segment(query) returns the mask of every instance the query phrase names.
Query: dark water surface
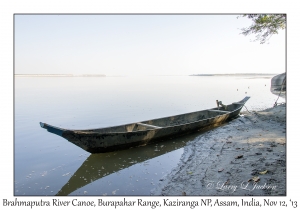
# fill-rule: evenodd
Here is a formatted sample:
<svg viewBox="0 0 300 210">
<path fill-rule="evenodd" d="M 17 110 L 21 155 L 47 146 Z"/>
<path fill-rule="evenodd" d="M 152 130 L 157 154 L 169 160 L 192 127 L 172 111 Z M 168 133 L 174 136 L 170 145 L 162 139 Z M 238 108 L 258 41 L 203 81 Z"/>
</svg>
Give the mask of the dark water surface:
<svg viewBox="0 0 300 210">
<path fill-rule="evenodd" d="M 278 97 L 270 92 L 270 84 L 271 78 L 249 77 L 230 77 L 162 76 L 151 76 L 147 77 L 98 77 L 92 78 L 70 77 L 15 77 L 14 154 L 14 195 L 149 195 L 151 190 L 159 181 L 165 175 L 176 165 L 182 154 L 186 142 L 191 141 L 202 133 L 197 133 L 137 148 L 109 153 L 92 155 L 62 138 L 46 131 L 39 126 L 39 122 L 44 122 L 60 127 L 74 129 L 83 129 L 104 127 L 134 122 L 190 112 L 215 107 L 216 99 L 220 100 L 225 104 L 241 100 L 247 95 L 251 97 L 245 106 L 250 110 L 258 110 L 271 107 Z M 286 99 L 280 98 L 278 104 Z"/>
</svg>

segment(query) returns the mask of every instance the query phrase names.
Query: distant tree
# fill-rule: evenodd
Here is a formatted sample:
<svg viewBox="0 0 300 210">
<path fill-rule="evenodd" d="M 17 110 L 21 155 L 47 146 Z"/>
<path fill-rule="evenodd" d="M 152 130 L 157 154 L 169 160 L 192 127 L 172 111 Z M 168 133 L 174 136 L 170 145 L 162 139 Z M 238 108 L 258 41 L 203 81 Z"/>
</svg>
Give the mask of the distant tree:
<svg viewBox="0 0 300 210">
<path fill-rule="evenodd" d="M 252 34 L 256 34 L 256 38 L 255 41 L 260 41 L 260 44 L 263 44 L 270 39 L 273 34 L 278 34 L 278 31 L 286 28 L 286 14 L 245 14 L 237 17 L 246 17 L 253 20 L 253 24 L 249 27 L 245 28 L 242 28 L 242 34 L 246 36 Z"/>
</svg>

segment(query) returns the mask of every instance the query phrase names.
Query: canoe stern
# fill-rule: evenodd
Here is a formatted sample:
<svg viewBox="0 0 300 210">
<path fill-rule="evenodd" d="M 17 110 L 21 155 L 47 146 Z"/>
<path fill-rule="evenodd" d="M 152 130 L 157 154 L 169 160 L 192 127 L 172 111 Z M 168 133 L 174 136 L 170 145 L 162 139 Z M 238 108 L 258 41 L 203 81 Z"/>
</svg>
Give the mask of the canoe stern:
<svg viewBox="0 0 300 210">
<path fill-rule="evenodd" d="M 49 125 L 45 123 L 40 122 L 40 126 L 45 129 L 49 132 L 57 135 L 62 136 L 62 135 L 65 130 L 65 129 L 60 128 L 53 126 Z"/>
</svg>

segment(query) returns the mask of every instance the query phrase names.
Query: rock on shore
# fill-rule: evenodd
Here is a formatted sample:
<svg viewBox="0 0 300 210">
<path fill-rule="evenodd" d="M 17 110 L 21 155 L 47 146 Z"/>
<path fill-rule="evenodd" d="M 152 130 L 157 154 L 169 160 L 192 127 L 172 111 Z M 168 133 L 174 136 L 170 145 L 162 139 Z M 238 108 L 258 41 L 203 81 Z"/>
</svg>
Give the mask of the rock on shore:
<svg viewBox="0 0 300 210">
<path fill-rule="evenodd" d="M 152 195 L 204 195 L 208 196 L 216 195 L 220 196 L 239 195 L 286 195 L 286 108 L 284 104 L 277 107 L 257 112 L 245 113 L 240 117 L 224 125 L 206 133 L 198 137 L 184 148 L 184 153 L 178 165 L 170 174 L 163 178 L 157 188 L 152 191 Z"/>
</svg>

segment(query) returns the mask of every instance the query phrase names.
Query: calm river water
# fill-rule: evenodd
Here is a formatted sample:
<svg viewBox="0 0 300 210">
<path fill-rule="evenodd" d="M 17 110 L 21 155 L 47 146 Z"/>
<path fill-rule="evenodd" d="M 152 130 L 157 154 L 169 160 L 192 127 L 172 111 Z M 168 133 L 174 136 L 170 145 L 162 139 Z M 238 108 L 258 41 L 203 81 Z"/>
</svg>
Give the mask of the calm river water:
<svg viewBox="0 0 300 210">
<path fill-rule="evenodd" d="M 110 126 L 196 111 L 216 106 L 216 100 L 220 100 L 225 104 L 241 100 L 246 96 L 252 96 L 245 106 L 250 110 L 257 110 L 272 107 L 278 97 L 270 92 L 271 77 L 213 76 L 161 76 L 135 77 L 126 77 L 15 77 L 14 140 L 14 195 L 149 195 L 151 190 L 159 181 L 165 175 L 176 165 L 182 154 L 186 142 L 191 141 L 202 133 L 197 133 L 142 147 L 109 153 L 92 155 L 59 136 L 51 134 L 39 126 L 39 122 L 45 122 L 59 127 L 75 129 L 84 129 Z M 284 102 L 285 99 L 280 98 L 278 102 Z"/>
</svg>

